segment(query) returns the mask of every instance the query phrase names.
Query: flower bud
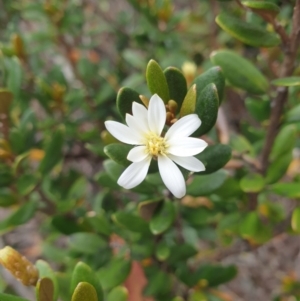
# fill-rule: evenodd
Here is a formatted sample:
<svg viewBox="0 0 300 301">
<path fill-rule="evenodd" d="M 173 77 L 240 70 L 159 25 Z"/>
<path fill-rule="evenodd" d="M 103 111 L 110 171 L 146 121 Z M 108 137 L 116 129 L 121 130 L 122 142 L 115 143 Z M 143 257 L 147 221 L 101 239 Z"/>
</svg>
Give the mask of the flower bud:
<svg viewBox="0 0 300 301">
<path fill-rule="evenodd" d="M 15 278 L 22 282 L 25 286 L 35 285 L 38 279 L 38 271 L 34 265 L 18 252 L 12 248 L 7 246 L 0 250 L 0 262 L 6 269 L 10 271 Z"/>
<path fill-rule="evenodd" d="M 177 101 L 171 100 L 169 100 L 168 103 L 168 105 L 167 105 L 170 112 L 174 114 L 176 113 L 178 106 L 176 102 Z"/>
<path fill-rule="evenodd" d="M 185 77 L 187 81 L 188 87 L 191 84 L 195 77 L 196 76 L 197 68 L 196 64 L 192 62 L 185 62 L 182 66 L 182 70 Z"/>
</svg>

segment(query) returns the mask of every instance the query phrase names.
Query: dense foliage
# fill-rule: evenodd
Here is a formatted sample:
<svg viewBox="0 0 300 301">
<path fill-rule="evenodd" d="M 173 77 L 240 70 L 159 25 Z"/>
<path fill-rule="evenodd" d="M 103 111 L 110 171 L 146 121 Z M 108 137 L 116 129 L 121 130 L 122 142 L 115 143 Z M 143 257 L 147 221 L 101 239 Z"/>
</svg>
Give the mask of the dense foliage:
<svg viewBox="0 0 300 301">
<path fill-rule="evenodd" d="M 300 106 L 299 102 L 300 70 L 297 65 L 300 36 L 300 1 L 257 1 L 203 0 L 199 1 L 145 0 L 110 1 L 81 0 L 0 1 L 0 205 L 6 216 L 0 220 L 1 246 L 0 263 L 25 285 L 34 285 L 37 300 L 90 301 L 119 301 L 134 300 L 128 283 L 131 278 L 139 288 L 139 279 L 146 278 L 143 294 L 158 301 L 169 300 L 209 301 L 234 300 L 219 287 L 231 280 L 239 273 L 235 265 L 222 265 L 219 261 L 241 243 L 248 250 L 255 249 L 283 233 L 295 236 L 300 233 L 300 207 L 297 202 L 300 197 Z M 206 167 L 206 171 L 191 173 L 182 170 L 187 182 L 187 195 L 181 199 L 174 198 L 163 185 L 155 159 L 144 182 L 129 191 L 116 184 L 119 176 L 130 163 L 126 158 L 131 146 L 119 142 L 105 129 L 104 122 L 109 119 L 124 122 L 126 113 L 131 113 L 132 102 L 145 103 L 156 92 L 169 107 L 174 106 L 172 119 L 196 113 L 203 123 L 193 135 L 206 141 L 209 147 L 196 156 Z M 36 221 L 41 246 L 32 259 L 39 259 L 33 264 L 7 245 L 5 239 L 16 227 L 23 227 L 32 220 Z M 300 300 L 300 278 L 286 277 L 280 290 L 269 297 L 275 300 Z M 4 279 L 0 279 L 0 301 L 27 301 L 22 296 L 18 297 Z"/>
</svg>

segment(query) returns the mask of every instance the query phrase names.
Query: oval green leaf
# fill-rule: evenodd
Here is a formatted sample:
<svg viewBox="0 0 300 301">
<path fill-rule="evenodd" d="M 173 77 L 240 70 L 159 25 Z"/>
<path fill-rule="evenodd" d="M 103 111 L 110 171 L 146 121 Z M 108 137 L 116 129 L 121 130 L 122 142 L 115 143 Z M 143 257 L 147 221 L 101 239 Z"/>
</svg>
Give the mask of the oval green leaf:
<svg viewBox="0 0 300 301">
<path fill-rule="evenodd" d="M 56 301 L 58 297 L 59 288 L 58 283 L 58 281 L 54 271 L 52 269 L 48 263 L 43 260 L 38 260 L 35 265 L 39 272 L 39 277 L 41 278 L 50 279 L 53 285 L 53 290 L 54 288 L 53 295 L 54 301 Z"/>
<path fill-rule="evenodd" d="M 45 155 L 41 162 L 40 163 L 39 170 L 43 176 L 44 175 L 51 173 L 50 172 L 53 168 L 59 161 L 63 159 L 62 150 L 64 142 L 64 129 L 60 128 L 55 131 L 52 136 L 50 142 L 49 140 L 45 148 Z"/>
<path fill-rule="evenodd" d="M 216 66 L 209 69 L 197 77 L 196 78 L 192 83 L 197 85 L 196 86 L 197 95 L 201 95 L 200 94 L 205 87 L 209 84 L 213 83 L 216 85 L 218 93 L 219 100 L 219 104 L 221 104 L 223 97 L 224 93 L 225 81 L 224 75 L 220 66 Z"/>
<path fill-rule="evenodd" d="M 289 111 L 286 113 L 285 120 L 288 123 L 295 123 L 300 121 L 300 104 L 298 105 L 297 105 Z"/>
<path fill-rule="evenodd" d="M 82 262 L 78 262 L 75 267 L 72 276 L 70 290 L 71 288 L 71 295 L 75 289 L 76 292 L 76 290 L 79 285 L 79 284 L 84 282 L 90 284 L 88 285 L 92 286 L 95 291 L 96 300 L 100 301 L 104 300 L 102 287 L 101 286 L 100 281 L 98 277 L 92 269 L 86 264 Z"/>
<path fill-rule="evenodd" d="M 226 50 L 220 50 L 212 53 L 211 58 L 213 64 L 221 66 L 224 73 L 226 79 L 234 86 L 242 89 L 250 93 L 257 94 L 262 94 L 266 93 L 269 85 L 267 80 L 257 68 L 248 60 L 244 58 L 232 51 Z"/>
<path fill-rule="evenodd" d="M 147 66 L 146 72 L 146 76 L 148 87 L 150 91 L 152 94 L 156 94 L 161 97 L 161 98 L 166 104 L 170 99 L 169 94 L 169 90 L 166 78 L 161 68 L 158 63 L 154 60 L 150 60 Z"/>
<path fill-rule="evenodd" d="M 36 286 L 36 293 L 37 301 L 54 301 L 57 299 L 54 300 L 54 285 L 51 279 L 49 278 L 42 278 L 41 280 L 40 278 Z"/>
<path fill-rule="evenodd" d="M 140 217 L 131 213 L 127 212 L 122 212 L 120 211 L 116 213 L 111 217 L 116 224 L 121 226 L 132 232 L 143 233 L 149 233 L 149 230 L 148 223 Z"/>
<path fill-rule="evenodd" d="M 73 249 L 84 254 L 94 254 L 98 252 L 100 251 L 98 250 L 104 249 L 108 247 L 108 243 L 102 238 L 98 235 L 94 233 L 84 232 L 78 232 L 69 236 L 70 240 L 69 239 L 70 247 Z"/>
<path fill-rule="evenodd" d="M 270 16 L 271 18 L 275 18 L 280 11 L 280 8 L 274 3 L 270 1 L 243 1 L 243 5 L 249 8 L 254 12 L 258 14 L 264 18 L 268 20 L 269 20 Z"/>
<path fill-rule="evenodd" d="M 290 125 L 283 127 L 280 131 L 275 140 L 269 157 L 271 161 L 275 161 L 276 160 L 283 155 L 288 152 L 291 152 L 295 146 L 297 135 L 297 130 L 295 126 L 293 125 Z"/>
<path fill-rule="evenodd" d="M 104 290 L 109 290 L 123 283 L 127 278 L 130 272 L 131 268 L 131 261 L 123 259 L 124 258 L 118 258 L 110 261 L 107 266 L 104 267 L 99 270 L 97 274 L 100 280 L 102 286 Z"/>
<path fill-rule="evenodd" d="M 196 174 L 210 174 L 217 171 L 218 170 L 225 166 L 228 161 L 230 160 L 231 156 L 231 150 L 230 146 L 221 144 L 218 144 L 206 147 L 204 151 L 194 157 L 198 159 L 204 164 L 206 169 L 203 171 Z"/>
<path fill-rule="evenodd" d="M 125 287 L 121 286 L 119 286 L 112 289 L 107 296 L 107 301 L 127 301 L 128 299 L 128 291 Z"/>
<path fill-rule="evenodd" d="M 118 92 L 116 102 L 117 108 L 120 114 L 125 121 L 126 113 L 131 114 L 132 112 L 132 103 L 135 102 L 142 104 L 141 99 L 140 101 L 139 95 L 136 91 L 132 89 L 127 87 L 122 87 Z"/>
<path fill-rule="evenodd" d="M 215 84 L 211 83 L 204 88 L 200 94 L 197 94 L 197 98 L 196 103 L 195 112 L 199 117 L 202 123 L 200 127 L 192 136 L 200 136 L 207 133 L 215 124 L 217 119 L 219 103 L 218 94 L 217 89 Z"/>
<path fill-rule="evenodd" d="M 177 102 L 178 108 L 181 108 L 184 99 L 187 93 L 187 84 L 186 80 L 184 76 L 180 70 L 174 67 L 169 67 L 164 70 L 164 74 L 168 85 L 169 91 L 169 98 Z"/>
<path fill-rule="evenodd" d="M 265 181 L 263 177 L 259 174 L 248 174 L 242 178 L 240 182 L 240 186 L 243 191 L 247 193 L 255 193 L 260 191 L 264 188 L 265 184 Z"/>
<path fill-rule="evenodd" d="M 223 184 L 227 177 L 227 173 L 223 170 L 220 170 L 216 172 L 208 175 L 201 175 L 195 176 L 191 184 L 187 186 L 187 194 L 195 197 L 208 195 L 212 193 L 219 188 Z"/>
<path fill-rule="evenodd" d="M 77 286 L 73 293 L 71 301 L 98 301 L 97 294 L 95 288 L 90 284 L 86 282 L 80 282 Z"/>
<path fill-rule="evenodd" d="M 121 165 L 126 167 L 130 165 L 133 162 L 130 162 L 127 158 L 127 156 L 132 147 L 131 145 L 127 145 L 118 143 L 113 143 L 104 147 L 104 151 L 106 155 L 117 163 Z"/>
<path fill-rule="evenodd" d="M 246 44 L 256 47 L 273 47 L 279 45 L 281 41 L 279 37 L 275 33 L 271 33 L 259 26 L 255 24 L 247 23 L 226 13 L 222 13 L 216 17 L 216 23 L 225 31 L 237 39 Z"/>
<path fill-rule="evenodd" d="M 279 157 L 269 165 L 266 175 L 266 183 L 271 184 L 275 183 L 276 182 L 284 176 L 288 168 L 290 163 L 293 159 L 292 152 L 287 152 Z"/>
<path fill-rule="evenodd" d="M 176 214 L 176 210 L 174 204 L 170 201 L 164 201 L 159 207 L 155 213 L 154 214 L 150 222 L 150 228 L 151 232 L 155 235 L 158 235 L 168 230 L 173 223 L 175 219 Z"/>
<path fill-rule="evenodd" d="M 273 85 L 280 86 L 287 86 L 285 87 L 294 86 L 300 86 L 300 77 L 292 76 L 294 77 L 288 77 L 276 79 L 271 82 Z"/>
<path fill-rule="evenodd" d="M 271 192 L 276 194 L 290 198 L 300 198 L 300 183 L 298 182 L 292 182 L 288 183 L 278 183 L 274 184 L 269 187 Z"/>
</svg>

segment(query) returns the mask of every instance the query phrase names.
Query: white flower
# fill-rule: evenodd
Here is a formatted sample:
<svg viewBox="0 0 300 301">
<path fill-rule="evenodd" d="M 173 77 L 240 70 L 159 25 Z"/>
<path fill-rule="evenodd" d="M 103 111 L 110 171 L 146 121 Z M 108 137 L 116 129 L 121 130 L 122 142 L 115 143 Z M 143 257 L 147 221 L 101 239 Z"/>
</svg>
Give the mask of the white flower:
<svg viewBox="0 0 300 301">
<path fill-rule="evenodd" d="M 148 110 L 143 105 L 133 102 L 132 109 L 133 115 L 126 114 L 126 122 L 128 126 L 114 121 L 106 121 L 105 125 L 108 131 L 119 140 L 127 144 L 136 145 L 128 154 L 127 159 L 133 162 L 122 174 L 118 180 L 118 184 L 126 189 L 130 189 L 140 184 L 146 177 L 149 167 L 152 158 L 157 159 L 159 171 L 163 182 L 176 198 L 180 198 L 184 196 L 186 192 L 186 187 L 184 178 L 177 164 L 188 170 L 196 172 L 205 170 L 203 163 L 193 156 L 203 151 L 208 144 L 200 139 L 189 137 L 201 124 L 199 117 L 195 114 L 191 114 L 183 117 L 173 124 L 163 137 L 162 133 L 166 120 L 166 111 L 165 104 L 157 94 L 151 97 L 149 104 Z"/>
</svg>

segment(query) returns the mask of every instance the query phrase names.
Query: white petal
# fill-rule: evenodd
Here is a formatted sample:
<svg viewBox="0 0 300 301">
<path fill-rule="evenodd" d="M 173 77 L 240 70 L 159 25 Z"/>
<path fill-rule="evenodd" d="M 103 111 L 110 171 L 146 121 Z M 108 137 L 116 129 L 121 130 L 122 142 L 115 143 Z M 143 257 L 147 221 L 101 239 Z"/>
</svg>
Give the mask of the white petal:
<svg viewBox="0 0 300 301">
<path fill-rule="evenodd" d="M 136 118 L 139 122 L 143 128 L 147 128 L 148 132 L 149 131 L 148 120 L 148 112 L 145 106 L 142 105 L 136 102 L 133 102 L 132 107 L 132 111 L 134 118 Z"/>
<path fill-rule="evenodd" d="M 123 187 L 127 189 L 130 189 L 140 184 L 145 178 L 147 174 L 151 160 L 150 156 L 149 158 L 140 162 L 136 162 L 131 164 L 122 174 L 118 180 L 118 184 Z"/>
<path fill-rule="evenodd" d="M 146 150 L 146 147 L 144 146 L 138 146 L 133 148 L 128 152 L 127 159 L 133 162 L 139 162 L 143 160 L 149 155 Z"/>
<path fill-rule="evenodd" d="M 168 153 L 169 153 L 176 156 L 187 157 L 195 155 L 201 152 L 206 148 L 207 144 L 204 140 L 196 138 L 187 137 L 183 137 L 183 138 L 169 140 L 168 143 L 169 144 Z"/>
<path fill-rule="evenodd" d="M 166 121 L 166 109 L 163 100 L 156 94 L 154 94 L 151 98 L 149 103 L 148 112 L 148 121 L 149 127 L 151 131 L 158 135 L 160 135 L 162 131 Z"/>
<path fill-rule="evenodd" d="M 140 120 L 136 118 L 129 114 L 126 114 L 126 122 L 129 128 L 133 131 L 137 133 L 142 137 L 145 137 L 146 133 L 150 132 L 149 131 L 148 126 L 143 126 L 143 124 L 138 121 Z"/>
<path fill-rule="evenodd" d="M 106 121 L 105 124 L 107 130 L 116 138 L 120 141 L 129 144 L 135 145 L 137 144 L 141 144 L 142 139 L 141 135 L 140 135 L 132 130 L 128 127 L 118 122 L 112 121 Z"/>
<path fill-rule="evenodd" d="M 190 114 L 181 118 L 170 127 L 165 136 L 166 139 L 178 138 L 179 137 L 187 137 L 189 136 L 199 128 L 201 124 L 201 120 L 199 119 L 198 115 L 194 114 Z"/>
<path fill-rule="evenodd" d="M 181 157 L 168 154 L 168 157 L 176 163 L 186 169 L 190 171 L 198 172 L 206 170 L 204 165 L 201 161 L 194 157 Z"/>
<path fill-rule="evenodd" d="M 185 195 L 186 191 L 185 181 L 183 176 L 181 172 L 174 162 L 172 160 L 165 156 L 158 156 L 158 165 L 160 174 L 163 181 L 166 186 L 171 192 L 174 196 L 178 198 L 182 198 Z"/>
</svg>

